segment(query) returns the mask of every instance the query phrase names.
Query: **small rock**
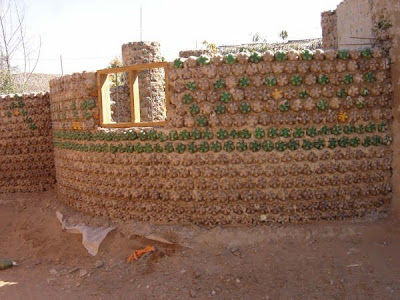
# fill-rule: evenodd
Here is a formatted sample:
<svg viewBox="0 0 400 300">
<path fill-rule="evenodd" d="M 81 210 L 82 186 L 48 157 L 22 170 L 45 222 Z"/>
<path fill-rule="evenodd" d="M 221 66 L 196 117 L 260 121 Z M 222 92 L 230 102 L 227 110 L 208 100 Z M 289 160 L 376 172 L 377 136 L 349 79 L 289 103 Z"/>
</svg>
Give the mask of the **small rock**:
<svg viewBox="0 0 400 300">
<path fill-rule="evenodd" d="M 65 274 L 70 274 L 75 272 L 79 270 L 79 267 L 76 267 L 72 269 Z"/>
<path fill-rule="evenodd" d="M 212 290 L 211 292 L 211 296 L 212 294 L 213 296 L 216 295 L 216 291 L 214 290 Z"/>
<path fill-rule="evenodd" d="M 82 269 L 80 270 L 79 271 L 79 277 L 83 277 L 87 275 L 88 273 L 86 269 Z"/>
<path fill-rule="evenodd" d="M 331 278 L 330 283 L 331 286 L 332 284 L 333 286 L 334 282 Z"/>
<path fill-rule="evenodd" d="M 236 283 L 240 283 L 242 281 L 238 278 L 236 278 Z"/>
<path fill-rule="evenodd" d="M 194 273 L 194 277 L 197 279 L 201 277 L 201 273 L 197 271 Z"/>
<path fill-rule="evenodd" d="M 81 282 L 76 282 L 75 286 L 76 284 L 76 287 L 79 287 L 81 284 Z"/>
<path fill-rule="evenodd" d="M 239 248 L 233 248 L 230 250 L 233 255 L 237 256 L 241 256 L 241 253 Z"/>
<path fill-rule="evenodd" d="M 197 294 L 195 290 L 191 289 L 193 290 L 190 290 L 189 294 L 191 298 L 195 298 Z"/>
<path fill-rule="evenodd" d="M 48 284 L 50 284 L 56 280 L 56 278 L 47 278 L 46 280 Z"/>
<path fill-rule="evenodd" d="M 51 269 L 50 271 L 49 269 L 49 273 L 52 275 L 56 275 L 58 273 L 56 269 Z"/>
<path fill-rule="evenodd" d="M 350 248 L 347 253 L 347 255 L 359 253 L 361 251 L 356 248 Z"/>
<path fill-rule="evenodd" d="M 98 268 L 100 268 L 104 266 L 104 262 L 100 260 L 96 261 L 95 267 Z"/>
</svg>

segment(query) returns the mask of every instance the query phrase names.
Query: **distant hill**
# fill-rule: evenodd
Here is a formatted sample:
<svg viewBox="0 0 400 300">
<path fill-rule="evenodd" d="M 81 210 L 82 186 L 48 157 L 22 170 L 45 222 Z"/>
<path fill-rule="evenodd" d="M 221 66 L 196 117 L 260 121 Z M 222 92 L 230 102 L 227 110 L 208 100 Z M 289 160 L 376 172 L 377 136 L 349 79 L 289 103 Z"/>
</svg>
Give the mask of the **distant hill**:
<svg viewBox="0 0 400 300">
<path fill-rule="evenodd" d="M 288 50 L 292 49 L 297 50 L 306 49 L 313 50 L 322 48 L 322 39 L 316 39 L 294 40 L 290 40 L 284 43 L 256 43 L 236 45 L 224 45 L 218 46 L 218 53 L 225 55 L 231 53 L 237 53 L 243 51 L 256 51 L 263 52 L 267 50 L 277 51 L 280 50 Z"/>
<path fill-rule="evenodd" d="M 31 73 L 30 77 L 24 90 L 24 93 L 42 92 L 49 91 L 49 81 L 59 76 L 60 75 L 51 74 Z M 25 79 L 25 78 L 30 75 L 26 73 L 15 73 L 17 74 L 13 74 L 14 80 L 17 86 L 18 86 L 18 90 L 22 90 L 22 86 Z"/>
</svg>

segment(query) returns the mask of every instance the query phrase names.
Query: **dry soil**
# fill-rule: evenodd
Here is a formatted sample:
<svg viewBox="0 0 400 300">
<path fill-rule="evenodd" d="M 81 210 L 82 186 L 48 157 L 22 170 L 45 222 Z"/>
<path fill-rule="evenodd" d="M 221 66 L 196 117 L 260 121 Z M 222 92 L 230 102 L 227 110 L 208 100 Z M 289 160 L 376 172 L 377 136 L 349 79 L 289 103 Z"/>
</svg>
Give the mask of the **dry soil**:
<svg viewBox="0 0 400 300">
<path fill-rule="evenodd" d="M 178 244 L 168 245 L 133 234 L 132 228 L 140 228 L 139 224 L 122 224 L 108 235 L 101 245 L 96 257 L 91 256 L 81 244 L 81 235 L 68 233 L 62 230 L 60 222 L 55 217 L 56 210 L 64 209 L 57 198 L 54 190 L 45 193 L 0 195 L 0 258 L 10 258 L 18 262 L 18 266 L 0 272 L 0 299 L 86 299 L 302 299 L 400 299 L 400 221 L 392 217 L 386 219 L 354 223 L 350 222 L 276 226 L 214 228 L 210 229 L 177 226 L 160 228 L 165 238 Z M 136 262 L 127 265 L 126 259 L 134 249 L 140 249 L 148 245 L 156 246 L 156 252 L 145 256 Z M 80 218 L 75 215 L 69 219 L 76 220 Z M 146 224 L 142 224 L 142 232 Z"/>
</svg>

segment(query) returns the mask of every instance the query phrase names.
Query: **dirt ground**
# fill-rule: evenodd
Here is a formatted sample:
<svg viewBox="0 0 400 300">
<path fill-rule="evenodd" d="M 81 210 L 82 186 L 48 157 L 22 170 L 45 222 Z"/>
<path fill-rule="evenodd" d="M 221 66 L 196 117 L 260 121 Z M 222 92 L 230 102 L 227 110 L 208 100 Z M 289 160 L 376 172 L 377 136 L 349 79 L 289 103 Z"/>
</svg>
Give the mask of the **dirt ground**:
<svg viewBox="0 0 400 300">
<path fill-rule="evenodd" d="M 346 222 L 313 225 L 267 226 L 239 228 L 216 228 L 210 229 L 172 226 L 164 230 L 164 237 L 180 244 L 168 245 L 129 233 L 128 228 L 134 228 L 137 224 L 121 224 L 104 239 L 98 254 L 93 258 L 81 244 L 82 235 L 64 232 L 54 213 L 60 208 L 55 191 L 29 195 L 17 194 L 0 196 L 0 258 L 10 258 L 18 262 L 18 266 L 0 272 L 0 299 L 180 299 L 400 299 L 400 221 L 392 217 L 387 219 L 360 223 Z M 140 249 L 148 245 L 156 246 L 157 251 L 129 264 L 125 262 L 134 249 Z"/>
</svg>

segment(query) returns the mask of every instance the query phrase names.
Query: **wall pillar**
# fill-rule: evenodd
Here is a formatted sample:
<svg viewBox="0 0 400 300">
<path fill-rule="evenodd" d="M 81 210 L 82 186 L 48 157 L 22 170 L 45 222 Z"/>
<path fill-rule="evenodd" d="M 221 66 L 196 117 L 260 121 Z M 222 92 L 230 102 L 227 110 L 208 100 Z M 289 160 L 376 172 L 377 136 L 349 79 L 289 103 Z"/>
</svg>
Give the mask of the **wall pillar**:
<svg viewBox="0 0 400 300">
<path fill-rule="evenodd" d="M 141 118 L 141 122 L 152 122 L 165 120 L 166 116 L 165 100 L 165 96 L 163 82 L 164 75 L 162 69 L 153 69 L 144 71 L 139 74 L 140 113 Z M 122 45 L 122 60 L 124 65 L 127 66 L 137 64 L 142 64 L 162 61 L 160 50 L 160 44 L 157 42 L 133 42 Z"/>
</svg>

